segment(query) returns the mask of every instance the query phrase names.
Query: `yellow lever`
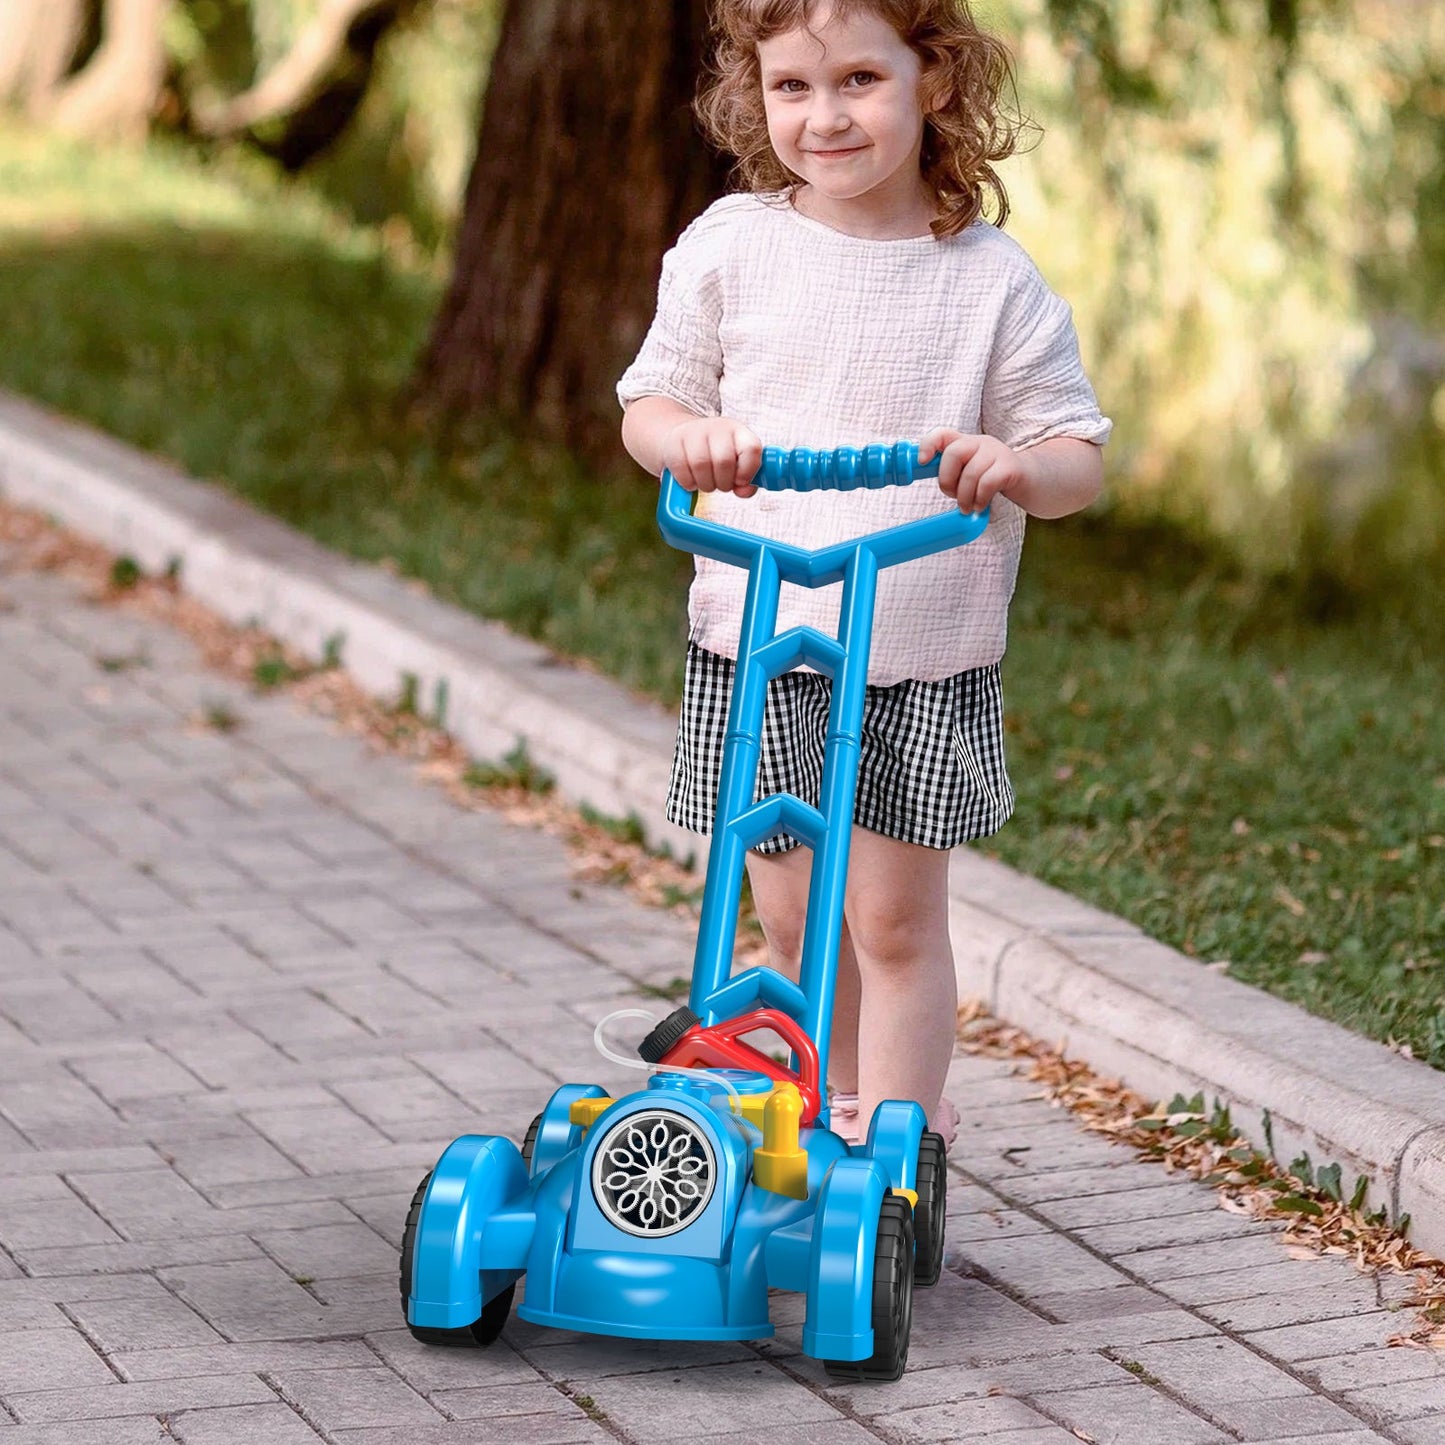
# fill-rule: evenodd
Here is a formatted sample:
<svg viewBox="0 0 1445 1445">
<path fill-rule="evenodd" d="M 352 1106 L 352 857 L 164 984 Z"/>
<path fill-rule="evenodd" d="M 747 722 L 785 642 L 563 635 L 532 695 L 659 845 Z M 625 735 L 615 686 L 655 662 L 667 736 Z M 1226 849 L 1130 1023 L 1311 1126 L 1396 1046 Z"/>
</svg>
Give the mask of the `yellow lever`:
<svg viewBox="0 0 1445 1445">
<path fill-rule="evenodd" d="M 569 1109 L 569 1122 L 588 1130 L 599 1116 L 616 1101 L 610 1097 L 587 1097 L 573 1101 Z"/>
<path fill-rule="evenodd" d="M 753 1153 L 753 1177 L 759 1187 L 771 1192 L 799 1199 L 808 1198 L 807 1168 L 809 1155 L 799 1145 L 800 1122 L 804 1106 L 800 1091 L 792 1083 L 780 1083 L 768 1097 L 763 1110 L 763 1145 Z"/>
</svg>

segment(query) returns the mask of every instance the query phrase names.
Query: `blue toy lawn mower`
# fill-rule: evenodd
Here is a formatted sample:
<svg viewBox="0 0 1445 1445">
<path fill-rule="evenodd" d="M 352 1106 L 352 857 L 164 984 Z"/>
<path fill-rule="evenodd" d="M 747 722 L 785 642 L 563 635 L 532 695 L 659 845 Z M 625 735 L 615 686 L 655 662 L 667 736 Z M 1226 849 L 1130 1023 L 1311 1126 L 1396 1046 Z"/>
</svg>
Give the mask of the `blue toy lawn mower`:
<svg viewBox="0 0 1445 1445">
<path fill-rule="evenodd" d="M 665 471 L 659 505 L 662 534 L 675 546 L 747 568 L 749 579 L 689 1003 L 655 1026 L 637 1049 L 652 1071 L 646 1087 L 616 1099 L 594 1084 L 561 1086 L 528 1128 L 521 1149 L 505 1137 L 466 1135 L 451 1143 L 411 1199 L 401 1251 L 400 1288 L 408 1328 L 419 1340 L 440 1345 L 487 1345 L 508 1321 L 518 1279 L 527 1279 L 521 1319 L 594 1334 L 646 1339 L 743 1340 L 770 1337 L 769 1290 L 797 1291 L 807 1300 L 801 1347 L 837 1376 L 896 1381 L 908 1360 L 913 1285 L 933 1285 L 942 1271 L 946 1203 L 945 1149 L 915 1101 L 885 1101 L 876 1108 L 864 1141 L 850 1145 L 830 1131 L 825 1080 L 876 583 L 880 569 L 970 542 L 983 532 L 987 516 L 948 511 L 811 553 L 693 516 L 690 495 Z M 782 831 L 812 847 L 813 861 L 799 981 L 762 965 L 730 978 L 746 850 Z M 768 680 L 804 663 L 834 680 L 819 807 L 787 793 L 754 800 Z M 756 484 L 772 490 L 898 486 L 937 474 L 938 461 L 920 468 L 914 446 L 766 451 Z M 775 633 L 783 581 L 809 587 L 843 583 L 838 637 L 802 627 Z M 784 1064 L 747 1040 L 761 1031 L 783 1038 L 792 1054 Z"/>
</svg>

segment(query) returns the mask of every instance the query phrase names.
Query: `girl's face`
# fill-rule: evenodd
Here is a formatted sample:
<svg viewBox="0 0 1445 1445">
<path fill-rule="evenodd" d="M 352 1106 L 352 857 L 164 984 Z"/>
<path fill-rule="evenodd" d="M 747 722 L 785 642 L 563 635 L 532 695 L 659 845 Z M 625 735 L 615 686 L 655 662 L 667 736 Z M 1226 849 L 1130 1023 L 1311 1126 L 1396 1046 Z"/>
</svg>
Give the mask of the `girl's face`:
<svg viewBox="0 0 1445 1445">
<path fill-rule="evenodd" d="M 810 28 L 792 29 L 757 45 L 769 139 L 779 160 L 810 187 L 823 219 L 917 209 L 921 192 L 920 157 L 924 120 L 919 98 L 921 59 L 885 20 L 870 11 L 855 11 L 845 19 L 820 11 Z"/>
</svg>

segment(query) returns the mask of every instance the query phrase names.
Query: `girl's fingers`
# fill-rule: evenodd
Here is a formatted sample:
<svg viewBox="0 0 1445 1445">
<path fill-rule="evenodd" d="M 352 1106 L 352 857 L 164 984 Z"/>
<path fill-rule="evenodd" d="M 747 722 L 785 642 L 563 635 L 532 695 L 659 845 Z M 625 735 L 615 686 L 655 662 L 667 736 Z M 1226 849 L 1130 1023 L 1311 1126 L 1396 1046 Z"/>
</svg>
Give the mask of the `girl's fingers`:
<svg viewBox="0 0 1445 1445">
<path fill-rule="evenodd" d="M 694 434 L 685 441 L 684 446 L 697 490 L 707 492 L 717 489 L 711 453 L 706 436 L 698 437 Z"/>
<path fill-rule="evenodd" d="M 922 465 L 927 464 L 935 454 L 960 434 L 947 428 L 937 428 L 928 433 L 919 443 L 918 463 Z"/>
<path fill-rule="evenodd" d="M 749 429 L 740 427 L 734 431 L 733 439 L 736 452 L 736 482 L 733 493 L 742 499 L 755 494 L 758 489 L 752 482 L 762 463 L 762 448 L 760 440 Z"/>
</svg>

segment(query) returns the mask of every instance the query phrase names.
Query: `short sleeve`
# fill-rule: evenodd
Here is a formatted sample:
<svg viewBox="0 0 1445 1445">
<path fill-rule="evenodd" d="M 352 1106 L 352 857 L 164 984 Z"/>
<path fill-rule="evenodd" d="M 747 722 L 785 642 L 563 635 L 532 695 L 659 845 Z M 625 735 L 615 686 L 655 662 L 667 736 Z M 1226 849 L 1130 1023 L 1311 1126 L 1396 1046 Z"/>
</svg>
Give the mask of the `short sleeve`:
<svg viewBox="0 0 1445 1445">
<path fill-rule="evenodd" d="M 1032 263 L 1010 288 L 1001 316 L 984 384 L 981 411 L 981 429 L 1014 449 L 1031 446 L 1051 438 L 1067 436 L 1104 444 L 1112 429 L 1112 422 L 1101 414 L 1093 389 L 1083 369 L 1070 305 L 1050 290 Z"/>
<path fill-rule="evenodd" d="M 720 286 L 715 275 L 697 274 L 696 246 L 689 248 L 689 229 L 663 258 L 656 314 L 637 356 L 618 382 L 617 395 L 622 406 L 645 395 L 665 395 L 699 416 L 720 415 L 719 382 L 722 370 Z"/>
</svg>

